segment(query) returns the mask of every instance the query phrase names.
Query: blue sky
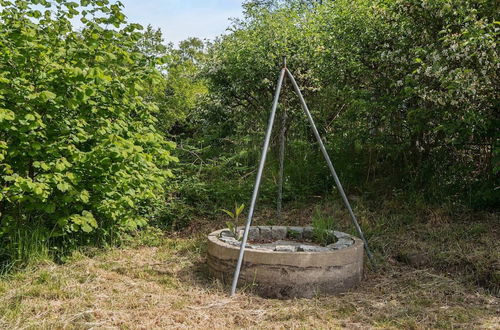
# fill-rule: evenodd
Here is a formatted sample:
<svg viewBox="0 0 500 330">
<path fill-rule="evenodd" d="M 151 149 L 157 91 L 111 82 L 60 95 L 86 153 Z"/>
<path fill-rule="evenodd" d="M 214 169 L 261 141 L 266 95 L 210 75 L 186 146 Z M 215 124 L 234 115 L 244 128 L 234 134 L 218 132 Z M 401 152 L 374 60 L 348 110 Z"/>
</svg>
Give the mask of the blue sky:
<svg viewBox="0 0 500 330">
<path fill-rule="evenodd" d="M 120 0 L 124 5 L 124 12 L 127 16 L 129 22 L 139 23 L 145 26 L 148 24 L 161 28 L 165 41 L 173 42 L 176 44 L 180 41 L 189 37 L 193 37 L 213 39 L 214 37 L 223 33 L 230 23 L 229 18 L 242 17 L 242 0 Z"/>
</svg>

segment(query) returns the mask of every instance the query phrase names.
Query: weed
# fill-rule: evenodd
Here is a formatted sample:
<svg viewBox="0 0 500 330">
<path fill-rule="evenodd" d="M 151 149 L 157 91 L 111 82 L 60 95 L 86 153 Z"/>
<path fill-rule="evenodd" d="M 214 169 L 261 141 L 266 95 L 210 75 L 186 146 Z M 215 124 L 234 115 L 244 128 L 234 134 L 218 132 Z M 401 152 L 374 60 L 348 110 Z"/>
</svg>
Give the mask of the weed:
<svg viewBox="0 0 500 330">
<path fill-rule="evenodd" d="M 333 235 L 333 231 L 336 225 L 334 218 L 323 212 L 318 208 L 316 208 L 313 215 L 312 219 L 313 235 L 313 240 L 317 243 L 321 245 L 325 246 L 334 242 L 336 237 Z"/>
</svg>

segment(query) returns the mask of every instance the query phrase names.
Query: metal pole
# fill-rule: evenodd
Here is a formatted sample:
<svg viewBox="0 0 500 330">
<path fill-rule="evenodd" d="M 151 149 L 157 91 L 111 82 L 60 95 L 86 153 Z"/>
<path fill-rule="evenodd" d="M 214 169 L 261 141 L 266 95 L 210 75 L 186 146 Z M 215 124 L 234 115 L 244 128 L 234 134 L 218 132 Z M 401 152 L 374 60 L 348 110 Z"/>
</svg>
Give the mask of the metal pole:
<svg viewBox="0 0 500 330">
<path fill-rule="evenodd" d="M 281 218 L 282 203 L 283 195 L 284 167 L 285 145 L 286 123 L 287 116 L 286 109 L 283 105 L 282 113 L 281 122 L 279 153 L 279 165 L 278 188 L 277 212 L 278 218 Z"/>
<path fill-rule="evenodd" d="M 284 67 L 280 73 L 270 115 L 260 162 L 259 165 L 255 184 L 253 192 L 250 206 L 247 220 L 239 253 L 237 264 L 232 283 L 231 292 L 231 296 L 235 295 L 238 280 L 242 264 L 246 243 L 248 238 L 248 234 L 252 219 L 261 181 L 263 171 L 269 146 L 270 139 L 280 93 L 286 69 Z"/>
<path fill-rule="evenodd" d="M 277 209 L 277 215 L 280 220 L 281 218 L 282 205 L 283 193 L 284 167 L 285 147 L 286 122 L 287 117 L 286 110 L 286 100 L 284 100 L 283 105 L 281 111 L 281 124 L 279 140 L 279 163 L 278 186 Z M 285 69 L 286 67 L 286 57 L 283 57 L 283 63 Z M 287 85 L 286 84 L 286 75 L 283 82 L 283 86 Z"/>
<path fill-rule="evenodd" d="M 360 237 L 363 241 L 366 252 L 371 263 L 374 266 L 373 256 L 369 248 L 366 240 L 360 227 L 345 193 L 335 170 L 328 154 L 322 140 L 316 127 L 314 121 L 305 101 L 301 92 L 293 76 L 290 71 L 286 69 L 288 75 L 291 81 L 295 91 L 299 97 L 301 105 L 310 123 L 315 136 L 319 144 L 321 150 L 330 170 L 341 195 L 344 203 L 347 208 L 353 222 L 358 233 Z"/>
</svg>

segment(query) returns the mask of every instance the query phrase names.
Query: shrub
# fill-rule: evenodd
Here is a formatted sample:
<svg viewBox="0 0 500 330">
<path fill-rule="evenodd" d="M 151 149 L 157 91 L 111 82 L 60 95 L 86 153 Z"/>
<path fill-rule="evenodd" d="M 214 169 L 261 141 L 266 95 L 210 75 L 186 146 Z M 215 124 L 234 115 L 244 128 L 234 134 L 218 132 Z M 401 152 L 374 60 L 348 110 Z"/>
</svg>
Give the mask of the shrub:
<svg viewBox="0 0 500 330">
<path fill-rule="evenodd" d="M 108 1 L 82 0 L 81 4 L 60 0 L 53 2 L 41 0 L 24 1 L 0 1 L 0 211 L 0 259 L 25 259 L 30 256 L 21 252 L 25 233 L 36 230 L 46 242 L 83 242 L 111 239 L 119 232 L 145 225 L 148 219 L 162 203 L 164 182 L 171 174 L 166 166 L 177 159 L 169 154 L 175 145 L 165 140 L 156 130 L 154 113 L 159 110 L 147 91 L 162 78 L 154 63 L 138 50 L 137 43 L 141 36 L 139 25 L 126 23 L 119 3 L 110 5 Z M 84 27 L 77 33 L 70 22 L 78 17 Z"/>
<path fill-rule="evenodd" d="M 295 75 L 333 161 L 347 190 L 375 190 L 374 195 L 380 196 L 399 191 L 421 194 L 429 201 L 453 201 L 477 207 L 495 207 L 499 196 L 498 155 L 498 93 L 499 79 L 498 24 L 494 16 L 494 2 L 489 0 L 426 1 L 412 0 L 382 1 L 343 0 L 318 2 L 314 1 L 247 1 L 243 19 L 234 22 L 231 33 L 219 38 L 211 48 L 205 71 L 208 78 L 210 94 L 214 96 L 213 108 L 218 109 L 205 116 L 215 141 L 232 141 L 218 147 L 220 158 L 261 147 L 282 55 L 287 55 L 287 63 Z M 288 84 L 283 89 L 281 99 L 286 106 L 288 117 L 284 196 L 308 195 L 312 196 L 324 193 L 332 184 L 327 168 L 318 156 L 318 149 L 301 109 Z M 240 162 L 254 169 L 255 158 Z M 273 136 L 271 146 L 277 150 L 278 138 Z"/>
</svg>

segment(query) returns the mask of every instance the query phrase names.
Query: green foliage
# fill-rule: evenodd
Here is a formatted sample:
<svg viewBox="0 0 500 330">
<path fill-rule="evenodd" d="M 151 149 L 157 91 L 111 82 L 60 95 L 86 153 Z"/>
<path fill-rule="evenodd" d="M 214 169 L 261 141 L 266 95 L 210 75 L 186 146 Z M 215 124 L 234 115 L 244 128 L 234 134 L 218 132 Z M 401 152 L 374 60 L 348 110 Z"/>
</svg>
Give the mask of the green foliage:
<svg viewBox="0 0 500 330">
<path fill-rule="evenodd" d="M 228 33 L 209 44 L 194 38 L 181 42 L 177 48 L 164 42 L 160 31 L 149 27 L 143 32 L 138 24 L 127 24 L 119 2 L 84 0 L 80 2 L 34 0 L 0 1 L 0 260 L 28 260 L 38 245 L 40 256 L 90 242 L 111 241 L 153 219 L 153 224 L 176 229 L 188 223 L 195 213 L 215 213 L 224 205 L 250 196 L 276 82 L 284 54 L 303 92 L 348 194 L 426 196 L 426 200 L 449 201 L 480 207 L 496 207 L 499 193 L 498 67 L 500 63 L 497 44 L 499 26 L 494 17 L 496 4 L 488 0 L 309 1 L 251 0 L 244 2 L 244 18 L 234 21 Z M 286 112 L 286 152 L 284 186 L 284 201 L 313 198 L 332 193 L 333 182 L 289 83 L 285 82 L 278 113 Z M 258 205 L 273 203 L 276 195 L 278 139 L 281 121 L 276 121 Z M 176 144 L 183 162 L 176 165 L 171 152 Z M 72 21 L 80 19 L 82 30 L 74 30 Z"/>
<path fill-rule="evenodd" d="M 282 56 L 287 55 L 287 61 L 303 92 L 337 169 L 348 190 L 374 190 L 374 195 L 393 194 L 401 191 L 424 194 L 428 200 L 465 202 L 478 207 L 495 206 L 500 190 L 496 189 L 500 184 L 494 165 L 498 160 L 498 75 L 499 56 L 497 42 L 499 26 L 493 14 L 495 5 L 490 1 L 361 1 L 316 1 L 247 1 L 244 19 L 234 22 L 231 33 L 223 36 L 210 47 L 203 72 L 207 80 L 211 98 L 206 100 L 207 111 L 196 114 L 193 119 L 200 122 L 198 134 L 192 134 L 193 140 L 204 146 L 200 157 L 207 163 L 230 159 L 224 170 L 212 170 L 210 164 L 207 171 L 227 173 L 218 177 L 224 182 L 231 180 L 245 194 L 244 184 L 235 183 L 253 170 L 258 159 Z M 288 115 L 287 130 L 287 157 L 285 163 L 285 199 L 328 193 L 333 183 L 323 162 L 303 114 L 289 87 L 285 86 L 281 99 Z M 277 127 L 272 140 L 273 153 L 268 162 L 271 174 L 264 178 L 262 196 L 265 201 L 275 199 L 274 191 L 277 147 Z"/>
<path fill-rule="evenodd" d="M 174 141 L 178 142 L 178 154 L 187 161 L 171 167 L 176 177 L 165 187 L 165 192 L 168 197 L 167 204 L 163 205 L 159 215 L 152 224 L 165 229 L 178 229 L 187 225 L 200 208 L 205 211 L 206 207 L 200 200 L 199 193 L 206 197 L 204 190 L 211 185 L 203 179 L 198 170 L 195 147 L 191 145 L 191 141 L 186 141 L 193 132 L 198 130 L 203 123 L 191 121 L 195 114 L 205 110 L 200 108 L 201 101 L 207 96 L 206 80 L 199 73 L 200 67 L 204 61 L 206 44 L 198 39 L 192 38 L 182 41 L 175 49 L 171 43 L 165 45 L 161 31 L 148 26 L 138 42 L 138 48 L 140 52 L 146 54 L 152 63 L 160 62 L 161 80 L 148 87 L 148 97 L 156 102 L 160 110 L 153 114 L 158 121 L 154 124 L 161 134 Z M 213 206 L 210 211 L 215 212 L 218 208 Z M 194 196 L 198 202 L 197 204 L 192 201 Z"/>
<path fill-rule="evenodd" d="M 158 120 L 157 127 L 164 133 L 180 133 L 178 132 L 170 132 L 173 126 L 184 124 L 187 117 L 197 110 L 199 100 L 204 97 L 207 91 L 206 84 L 203 78 L 198 75 L 199 67 L 205 56 L 205 44 L 200 40 L 196 38 L 190 38 L 180 42 L 178 48 L 174 48 L 171 44 L 165 45 L 161 31 L 154 29 L 149 25 L 138 42 L 139 51 L 147 56 L 153 64 L 162 63 L 159 66 L 162 75 L 162 79 L 149 86 L 149 96 L 156 101 L 160 110 L 154 114 Z M 172 138 L 175 138 L 175 134 L 173 134 Z"/>
<path fill-rule="evenodd" d="M 336 237 L 333 235 L 333 231 L 336 225 L 334 218 L 323 212 L 318 208 L 316 208 L 313 215 L 312 219 L 313 235 L 313 240 L 317 243 L 321 245 L 325 246 L 334 242 Z"/>
<path fill-rule="evenodd" d="M 74 2 L 62 1 L 33 1 L 1 1 L 0 22 L 0 240 L 0 259 L 24 258 L 13 252 L 21 243 L 15 233 L 38 227 L 45 234 L 44 239 L 67 244 L 69 240 L 85 242 L 114 238 L 116 233 L 145 225 L 162 203 L 165 180 L 173 175 L 167 166 L 177 159 L 169 154 L 175 144 L 167 141 L 156 130 L 158 106 L 148 95 L 148 88 L 164 79 L 156 66 L 161 60 L 139 51 L 138 42 L 142 36 L 139 24 L 126 24 L 120 3 L 110 4 L 106 1 L 81 1 L 81 6 Z M 77 18 L 82 22 L 83 28 L 77 32 L 72 26 L 72 20 Z"/>
</svg>

